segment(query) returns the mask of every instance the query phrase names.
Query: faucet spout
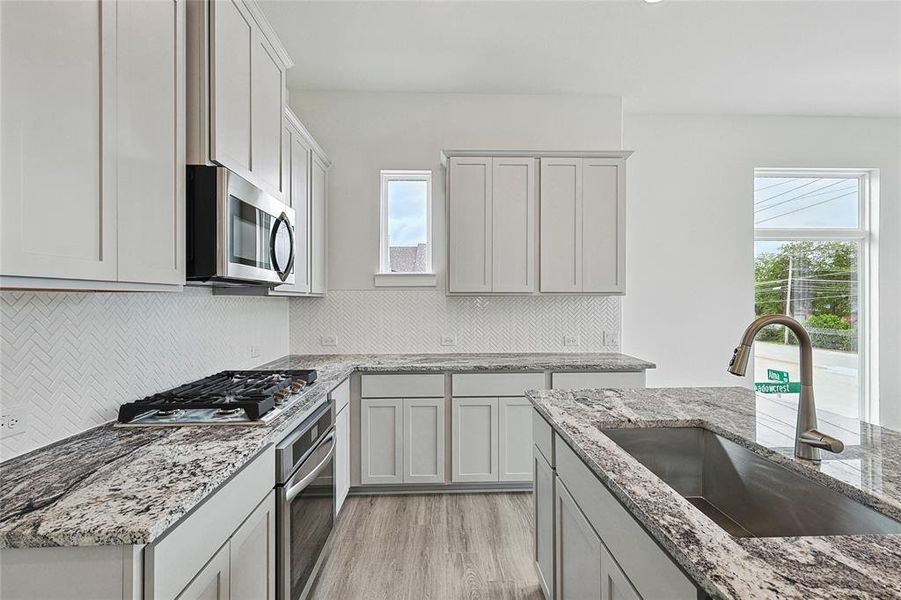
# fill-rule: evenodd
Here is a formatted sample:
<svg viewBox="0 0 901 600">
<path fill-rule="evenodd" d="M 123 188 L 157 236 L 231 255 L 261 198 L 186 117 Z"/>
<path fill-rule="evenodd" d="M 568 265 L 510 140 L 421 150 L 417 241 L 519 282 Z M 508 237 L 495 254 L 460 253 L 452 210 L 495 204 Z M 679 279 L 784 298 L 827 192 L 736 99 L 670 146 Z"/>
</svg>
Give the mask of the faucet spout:
<svg viewBox="0 0 901 600">
<path fill-rule="evenodd" d="M 753 321 L 744 331 L 739 345 L 735 349 L 727 370 L 734 375 L 741 376 L 745 375 L 755 337 L 763 327 L 774 324 L 780 324 L 790 329 L 796 336 L 799 342 L 801 379 L 800 383 L 801 387 L 795 438 L 795 456 L 801 458 L 814 461 L 820 461 L 820 448 L 837 453 L 843 452 L 844 446 L 841 441 L 817 431 L 817 420 L 813 389 L 812 343 L 809 334 L 798 321 L 786 315 L 775 314 L 762 316 Z"/>
</svg>

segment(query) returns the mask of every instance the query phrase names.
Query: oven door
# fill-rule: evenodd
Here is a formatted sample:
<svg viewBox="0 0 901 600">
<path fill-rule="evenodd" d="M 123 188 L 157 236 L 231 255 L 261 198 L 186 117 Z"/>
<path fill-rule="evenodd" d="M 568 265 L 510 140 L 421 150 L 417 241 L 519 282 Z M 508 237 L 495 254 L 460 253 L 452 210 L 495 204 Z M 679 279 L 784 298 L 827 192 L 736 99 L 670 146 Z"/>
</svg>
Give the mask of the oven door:
<svg viewBox="0 0 901 600">
<path fill-rule="evenodd" d="M 306 597 L 318 570 L 324 547 L 334 526 L 335 489 L 334 484 L 334 466 L 335 432 L 333 426 L 284 485 L 277 489 L 278 512 L 277 516 L 278 580 L 277 597 L 281 600 L 298 600 Z"/>
<path fill-rule="evenodd" d="M 225 242 L 222 246 L 225 271 L 227 278 L 278 284 L 293 283 L 293 268 L 295 248 L 294 211 L 233 173 L 228 173 L 226 207 L 220 212 L 226 216 L 222 235 Z"/>
</svg>

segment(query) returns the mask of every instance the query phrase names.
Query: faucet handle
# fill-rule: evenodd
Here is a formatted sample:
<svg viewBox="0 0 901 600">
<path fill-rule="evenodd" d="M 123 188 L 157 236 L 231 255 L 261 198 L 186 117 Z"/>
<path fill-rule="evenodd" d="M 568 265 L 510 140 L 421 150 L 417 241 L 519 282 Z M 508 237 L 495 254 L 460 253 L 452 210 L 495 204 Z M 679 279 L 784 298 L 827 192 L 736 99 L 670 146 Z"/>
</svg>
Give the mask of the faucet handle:
<svg viewBox="0 0 901 600">
<path fill-rule="evenodd" d="M 844 449 L 844 445 L 842 441 L 821 432 L 815 429 L 810 429 L 800 434 L 799 439 L 800 442 L 816 448 L 827 450 L 834 453 L 841 453 Z"/>
</svg>

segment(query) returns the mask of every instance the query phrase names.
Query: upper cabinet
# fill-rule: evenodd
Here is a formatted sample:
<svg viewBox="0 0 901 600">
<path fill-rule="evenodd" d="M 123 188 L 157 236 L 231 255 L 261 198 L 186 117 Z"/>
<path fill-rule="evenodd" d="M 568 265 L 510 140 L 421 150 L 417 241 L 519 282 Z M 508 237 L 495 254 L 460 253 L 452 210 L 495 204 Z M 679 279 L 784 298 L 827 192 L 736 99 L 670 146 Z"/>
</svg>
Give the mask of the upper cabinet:
<svg viewBox="0 0 901 600">
<path fill-rule="evenodd" d="M 2 71 L 2 215 L 0 259 L 0 286 L 10 288 L 98 289 L 161 289 L 157 285 L 178 286 L 184 283 L 184 127 L 185 3 L 181 0 L 159 2 L 17 2 L 0 4 Z"/>
<path fill-rule="evenodd" d="M 448 233 L 448 294 L 530 294 L 534 293 L 625 294 L 625 160 L 631 152 L 540 153 L 516 152 L 477 155 L 466 151 L 447 151 Z"/>
<path fill-rule="evenodd" d="M 541 158 L 540 261 L 540 288 L 541 292 L 598 293 L 620 294 L 625 292 L 625 161 L 621 159 L 597 158 Z"/>
<path fill-rule="evenodd" d="M 536 216 L 535 181 L 535 159 L 527 157 L 451 157 L 448 165 L 449 219 L 449 251 L 448 288 L 450 293 L 490 293 L 494 292 L 527 293 L 536 291 L 535 230 Z"/>
<path fill-rule="evenodd" d="M 286 106 L 285 72 L 293 63 L 256 4 L 246 0 L 190 0 L 188 10 L 188 164 L 217 164 L 227 167 L 275 197 L 286 200 L 289 179 L 285 175 L 288 166 L 285 162 L 283 116 Z"/>
</svg>

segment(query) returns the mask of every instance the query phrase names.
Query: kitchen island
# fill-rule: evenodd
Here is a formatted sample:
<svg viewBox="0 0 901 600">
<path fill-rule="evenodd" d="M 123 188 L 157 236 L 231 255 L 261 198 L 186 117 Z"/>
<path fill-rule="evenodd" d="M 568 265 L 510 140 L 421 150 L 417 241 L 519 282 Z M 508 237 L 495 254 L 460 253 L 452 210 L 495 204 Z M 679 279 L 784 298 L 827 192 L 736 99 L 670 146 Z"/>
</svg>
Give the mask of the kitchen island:
<svg viewBox="0 0 901 600">
<path fill-rule="evenodd" d="M 629 581 L 617 580 L 631 591 L 653 588 L 662 570 L 672 568 L 673 587 L 668 597 L 678 597 L 677 587 L 688 580 L 700 594 L 718 598 L 901 598 L 901 535 L 839 535 L 779 537 L 733 537 L 601 431 L 618 428 L 699 427 L 712 432 L 892 518 L 901 520 L 901 433 L 861 422 L 859 436 L 841 455 L 826 454 L 820 465 L 794 459 L 791 447 L 767 448 L 758 444 L 773 424 L 771 416 L 760 410 L 753 391 L 743 388 L 675 388 L 620 390 L 542 390 L 527 393 L 536 411 L 537 432 L 546 425 L 553 434 L 554 448 L 537 450 L 538 456 L 556 455 L 558 484 L 560 463 L 572 456 L 590 478 L 589 485 L 603 485 L 593 490 L 610 495 L 633 521 L 639 534 L 646 537 L 668 562 L 659 569 L 629 569 L 630 556 L 617 557 L 614 546 L 628 547 L 622 538 L 603 540 Z M 582 497 L 581 511 L 590 517 L 598 497 Z M 606 523 L 591 522 L 591 527 L 602 530 Z M 578 504 L 578 491 L 569 490 L 573 496 Z M 536 445 L 542 437 L 536 432 Z"/>
</svg>

